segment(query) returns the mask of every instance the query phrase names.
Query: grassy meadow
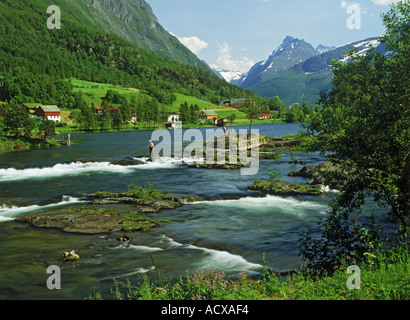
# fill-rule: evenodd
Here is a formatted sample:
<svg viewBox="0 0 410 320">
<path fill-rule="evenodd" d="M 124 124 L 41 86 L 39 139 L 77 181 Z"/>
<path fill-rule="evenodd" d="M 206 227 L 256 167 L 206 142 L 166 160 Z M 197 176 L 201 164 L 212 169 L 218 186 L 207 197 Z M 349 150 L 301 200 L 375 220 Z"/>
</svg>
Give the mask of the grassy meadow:
<svg viewBox="0 0 410 320">
<path fill-rule="evenodd" d="M 143 95 L 149 97 L 148 93 L 135 88 L 131 88 L 118 85 L 106 84 L 80 80 L 72 78 L 70 80 L 74 87 L 75 92 L 81 91 L 84 95 L 85 100 L 89 104 L 101 105 L 103 98 L 110 89 L 131 100 L 131 97 Z M 217 105 L 198 98 L 177 93 L 175 93 L 176 99 L 171 105 L 164 105 L 164 111 L 168 112 L 172 111 L 178 113 L 181 104 L 185 102 L 189 105 L 198 105 L 200 110 L 213 110 L 222 118 L 226 118 L 231 115 L 235 115 L 235 120 L 231 123 L 234 125 L 248 125 L 249 121 L 246 117 L 245 113 L 235 108 Z M 75 130 L 75 126 L 69 118 L 70 111 L 63 108 L 62 115 L 62 121 L 67 123 L 69 125 L 62 130 L 57 130 L 60 132 L 62 131 Z M 267 119 L 263 120 L 255 120 L 253 124 L 263 124 L 284 122 L 280 120 Z M 126 130 L 131 128 L 124 127 Z"/>
</svg>

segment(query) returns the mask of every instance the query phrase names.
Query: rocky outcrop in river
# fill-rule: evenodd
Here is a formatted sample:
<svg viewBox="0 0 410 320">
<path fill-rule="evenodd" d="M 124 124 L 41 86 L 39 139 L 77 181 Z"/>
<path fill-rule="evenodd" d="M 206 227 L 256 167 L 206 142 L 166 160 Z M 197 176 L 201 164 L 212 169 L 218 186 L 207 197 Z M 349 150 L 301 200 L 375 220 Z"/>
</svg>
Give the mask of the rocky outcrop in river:
<svg viewBox="0 0 410 320">
<path fill-rule="evenodd" d="M 332 189 L 341 189 L 343 186 L 343 177 L 349 175 L 353 167 L 349 167 L 340 163 L 336 163 L 331 160 L 327 160 L 322 164 L 315 166 L 310 165 L 308 166 L 304 166 L 301 170 L 289 173 L 289 176 L 300 176 L 310 178 L 309 185 L 316 186 L 328 186 Z"/>
<path fill-rule="evenodd" d="M 92 204 L 87 206 L 76 207 L 49 212 L 34 214 L 29 216 L 18 218 L 17 221 L 28 223 L 36 227 L 43 228 L 53 228 L 72 233 L 91 234 L 103 234 L 123 231 L 128 232 L 141 230 L 142 232 L 159 225 L 158 221 L 143 215 L 157 213 L 163 210 L 171 210 L 180 207 L 186 199 L 168 196 L 163 194 L 158 190 L 135 187 L 133 190 L 122 193 L 99 192 L 85 198 Z M 123 210 L 115 209 L 106 209 L 101 206 L 120 205 L 125 206 Z"/>
<path fill-rule="evenodd" d="M 255 181 L 253 185 L 249 186 L 249 190 L 262 192 L 260 193 L 264 194 L 284 196 L 311 195 L 319 195 L 325 192 L 323 187 L 317 186 L 312 186 L 285 182 L 281 181 L 275 181 L 270 180 L 266 181 Z"/>
</svg>

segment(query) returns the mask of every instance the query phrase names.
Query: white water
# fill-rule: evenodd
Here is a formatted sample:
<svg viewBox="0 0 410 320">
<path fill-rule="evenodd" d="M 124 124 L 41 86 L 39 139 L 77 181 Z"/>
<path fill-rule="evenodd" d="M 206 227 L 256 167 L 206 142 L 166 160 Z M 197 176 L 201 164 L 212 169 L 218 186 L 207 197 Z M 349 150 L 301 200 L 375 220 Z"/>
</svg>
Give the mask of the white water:
<svg viewBox="0 0 410 320">
<path fill-rule="evenodd" d="M 69 175 L 72 176 L 77 176 L 91 174 L 96 172 L 119 173 L 129 173 L 136 170 L 170 168 L 175 167 L 184 163 L 199 162 L 203 159 L 197 158 L 182 158 L 184 159 L 168 158 L 155 159 L 152 163 L 148 158 L 134 158 L 145 163 L 142 164 L 125 166 L 113 164 L 109 162 L 76 162 L 59 164 L 49 167 L 18 169 L 12 168 L 0 169 L 0 182 L 19 181 L 29 179 L 47 179 Z"/>
<path fill-rule="evenodd" d="M 45 205 L 43 206 L 35 205 L 20 207 L 15 206 L 7 207 L 6 205 L 2 205 L 0 211 L 0 222 L 8 221 L 13 220 L 19 216 L 23 214 L 28 214 L 53 208 L 64 206 L 68 204 L 83 203 L 86 202 L 80 199 L 67 196 L 63 196 L 62 201 L 57 203 Z"/>
<path fill-rule="evenodd" d="M 77 176 L 89 173 L 98 172 L 128 172 L 134 169 L 137 166 L 128 166 L 128 167 L 117 165 L 113 165 L 108 162 L 89 162 L 87 163 L 77 162 L 66 164 L 57 164 L 51 167 L 36 168 L 18 169 L 10 168 L 4 169 L 0 169 L 0 181 L 16 181 L 28 179 L 47 179 L 66 175 Z"/>
<path fill-rule="evenodd" d="M 154 219 L 169 220 L 148 233 L 137 233 L 132 235 L 132 246 L 117 242 L 115 235 L 108 237 L 64 234 L 58 231 L 38 229 L 16 224 L 12 221 L 0 223 L 0 246 L 2 271 L 0 275 L 0 298 L 5 299 L 84 299 L 96 285 L 109 297 L 113 277 L 134 280 L 134 275 L 146 273 L 150 277 L 158 278 L 157 272 L 148 272 L 154 269 L 149 253 L 153 253 L 156 270 L 165 276 L 176 277 L 199 269 L 208 270 L 215 267 L 234 275 L 242 271 L 261 272 L 261 253 L 266 253 L 266 267 L 281 270 L 289 270 L 299 266 L 299 261 L 296 256 L 297 232 L 316 223 L 318 211 L 324 212 L 326 199 L 329 195 L 314 197 L 279 198 L 273 196 L 188 204 L 178 209 L 159 213 Z M 140 185 L 151 183 L 160 190 L 168 190 L 173 194 L 190 194 L 201 197 L 213 197 L 222 194 L 247 194 L 247 187 L 256 179 L 265 179 L 273 167 L 284 175 L 296 168 L 287 163 L 288 156 L 285 152 L 280 161 L 260 161 L 260 170 L 255 177 L 241 176 L 237 170 L 195 170 L 184 167 L 185 163 L 202 159 L 181 159 L 170 157 L 152 162 L 144 156 L 150 133 L 145 131 L 132 133 L 88 134 L 77 136 L 80 142 L 70 147 L 53 150 L 44 150 L 0 155 L 0 163 L 8 166 L 0 168 L 0 187 L 4 201 L 14 207 L 0 206 L 0 221 L 12 220 L 18 217 L 40 212 L 52 212 L 57 207 L 70 206 L 77 201 L 81 205 L 81 197 L 102 190 L 122 190 L 132 183 Z M 63 290 L 45 290 L 46 266 L 61 261 L 61 251 L 75 249 L 82 259 L 75 266 L 65 265 L 63 273 Z M 128 150 L 132 145 L 145 151 L 132 153 L 142 164 L 125 166 L 109 163 L 114 159 L 130 160 L 131 155 Z M 288 126 L 268 125 L 261 133 L 278 136 L 289 133 Z M 308 159 L 309 164 L 316 165 L 322 160 L 316 155 L 301 155 L 301 160 Z M 72 159 L 83 159 L 89 162 L 73 162 Z M 76 198 L 57 198 L 63 194 Z M 18 203 L 37 200 L 26 205 Z M 297 206 L 304 212 L 298 215 Z"/>
<path fill-rule="evenodd" d="M 153 252 L 165 252 L 177 249 L 179 250 L 180 259 L 184 259 L 185 249 L 188 256 L 190 251 L 195 250 L 202 253 L 201 264 L 197 267 L 205 270 L 215 268 L 230 272 L 253 271 L 260 271 L 262 267 L 260 264 L 253 263 L 248 261 L 241 256 L 224 251 L 200 247 L 189 244 L 185 245 L 177 242 L 170 238 L 164 235 L 162 235 L 157 239 L 163 248 L 153 246 L 149 246 L 126 244 L 122 244 L 111 249 L 116 250 L 125 250 L 134 251 L 138 254 L 141 254 Z M 156 268 L 153 266 L 148 268 L 138 267 L 130 273 L 123 274 L 119 276 L 107 277 L 99 280 L 103 280 L 130 276 L 136 274 L 146 273 Z"/>
<path fill-rule="evenodd" d="M 297 216 L 305 215 L 304 214 L 306 210 L 314 210 L 319 213 L 324 214 L 326 213 L 327 205 L 313 201 L 301 200 L 292 197 L 286 198 L 272 195 L 268 195 L 265 197 L 245 197 L 240 199 L 194 202 L 189 204 L 206 204 L 212 206 L 224 206 L 229 208 L 233 208 L 245 210 L 256 210 L 260 209 L 264 210 L 275 209 L 280 209 L 290 214 Z"/>
</svg>

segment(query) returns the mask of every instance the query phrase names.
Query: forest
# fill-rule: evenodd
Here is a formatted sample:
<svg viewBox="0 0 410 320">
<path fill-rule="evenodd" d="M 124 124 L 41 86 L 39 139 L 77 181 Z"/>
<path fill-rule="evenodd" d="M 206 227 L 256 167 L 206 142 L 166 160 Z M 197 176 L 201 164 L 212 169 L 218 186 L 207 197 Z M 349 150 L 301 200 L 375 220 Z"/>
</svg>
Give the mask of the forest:
<svg viewBox="0 0 410 320">
<path fill-rule="evenodd" d="M 70 108 L 74 107 L 74 99 L 70 84 L 63 80 L 71 77 L 90 81 L 125 85 L 147 91 L 157 97 L 165 97 L 171 93 L 175 92 L 200 98 L 204 97 L 217 104 L 222 98 L 241 97 L 245 95 L 245 91 L 202 69 L 173 61 L 141 48 L 115 35 L 103 33 L 89 27 L 62 13 L 63 22 L 61 29 L 47 29 L 47 2 L 30 0 L 24 2 L 7 0 L 0 3 L 0 17 L 2 22 L 0 26 L 0 75 L 4 81 L 0 91 L 0 101 L 6 101 L 12 105 L 28 102 L 37 102 L 45 104 L 56 104 L 60 106 Z"/>
</svg>

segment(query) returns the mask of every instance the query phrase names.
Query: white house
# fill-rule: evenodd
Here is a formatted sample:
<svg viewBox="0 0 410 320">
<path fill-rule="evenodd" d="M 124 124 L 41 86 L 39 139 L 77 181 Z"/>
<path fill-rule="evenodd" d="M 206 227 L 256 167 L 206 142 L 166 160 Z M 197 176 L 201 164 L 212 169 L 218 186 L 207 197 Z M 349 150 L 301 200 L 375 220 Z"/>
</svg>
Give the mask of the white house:
<svg viewBox="0 0 410 320">
<path fill-rule="evenodd" d="M 171 111 L 170 112 L 168 115 L 167 121 L 165 122 L 165 126 L 168 128 L 175 128 L 176 126 L 176 122 L 180 121 L 180 117 L 179 114 L 175 113 Z"/>
<path fill-rule="evenodd" d="M 171 111 L 170 112 L 168 115 L 167 123 L 168 122 L 175 122 L 179 121 L 179 116 L 180 118 L 179 114 L 175 113 Z"/>
</svg>

